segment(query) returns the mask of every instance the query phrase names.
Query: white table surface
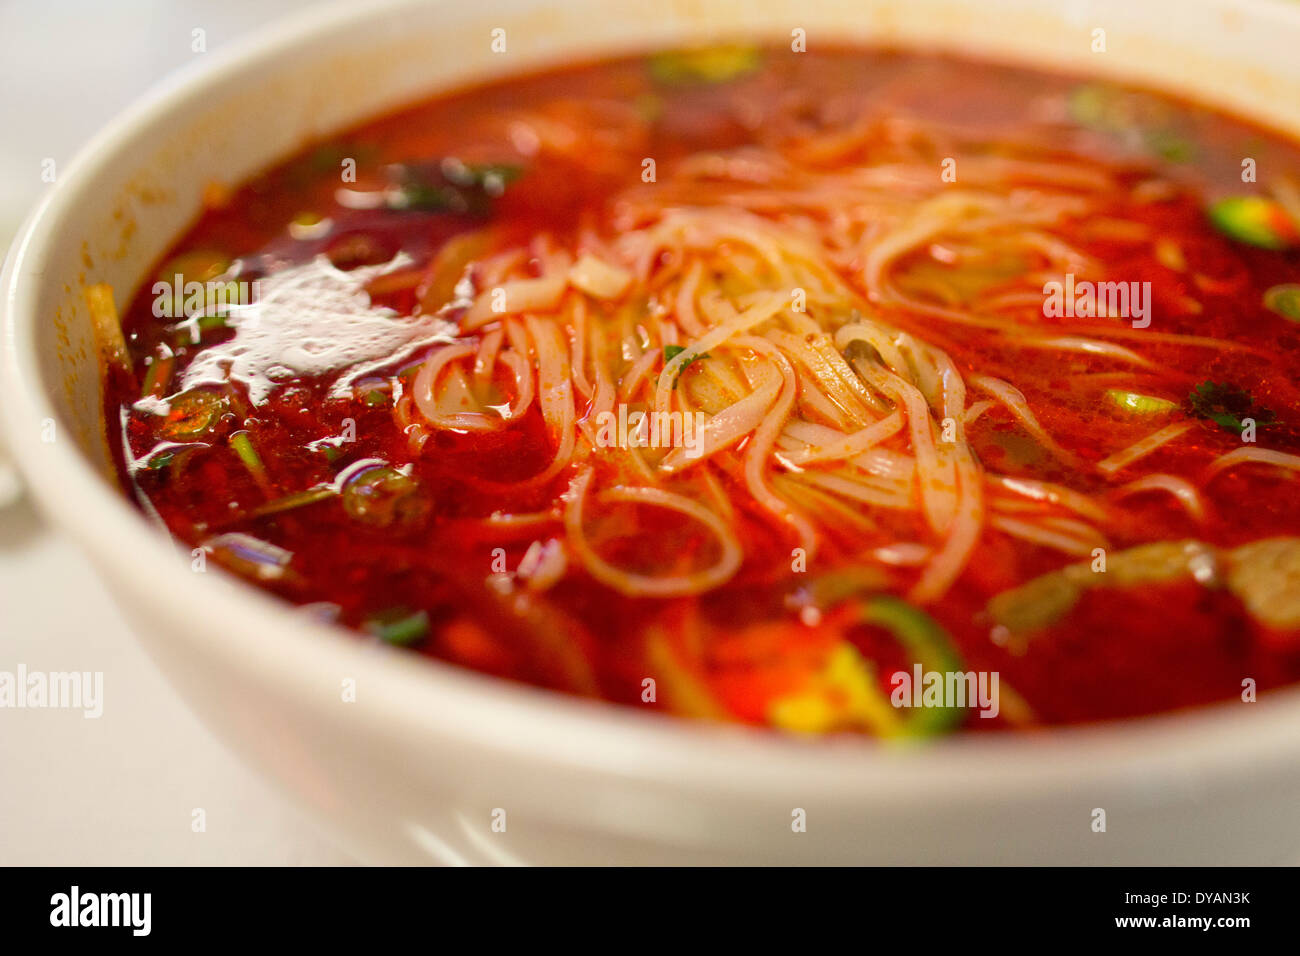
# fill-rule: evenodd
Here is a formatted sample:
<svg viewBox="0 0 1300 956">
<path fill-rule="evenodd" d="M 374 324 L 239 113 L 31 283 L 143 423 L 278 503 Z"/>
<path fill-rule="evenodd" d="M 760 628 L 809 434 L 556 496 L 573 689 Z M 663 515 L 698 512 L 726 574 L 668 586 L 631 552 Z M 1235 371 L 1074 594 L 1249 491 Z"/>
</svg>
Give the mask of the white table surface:
<svg viewBox="0 0 1300 956">
<path fill-rule="evenodd" d="M 99 719 L 84 719 L 80 711 L 0 708 L 0 865 L 229 864 L 342 864 L 351 862 L 285 800 L 240 763 L 191 715 L 132 637 L 108 594 L 71 542 L 49 529 L 25 500 L 0 511 L 0 671 L 98 670 L 104 673 L 104 713 Z M 204 28 L 209 52 L 265 22 L 313 0 L 3 0 L 0 9 L 0 239 L 3 248 L 42 189 L 41 163 L 47 156 L 64 165 L 88 137 L 154 82 L 193 59 L 191 30 Z M 192 832 L 193 809 L 205 810 L 206 831 Z"/>
</svg>

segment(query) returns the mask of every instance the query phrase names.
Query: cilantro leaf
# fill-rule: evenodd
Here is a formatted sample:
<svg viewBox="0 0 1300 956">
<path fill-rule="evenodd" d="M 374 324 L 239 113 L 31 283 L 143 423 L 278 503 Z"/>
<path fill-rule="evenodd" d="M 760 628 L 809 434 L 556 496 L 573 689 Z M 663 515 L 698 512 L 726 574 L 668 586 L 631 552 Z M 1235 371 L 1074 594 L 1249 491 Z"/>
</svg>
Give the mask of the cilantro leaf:
<svg viewBox="0 0 1300 956">
<path fill-rule="evenodd" d="M 1196 386 L 1185 400 L 1184 407 L 1192 415 L 1213 422 L 1225 430 L 1241 436 L 1245 428 L 1245 419 L 1252 419 L 1258 427 L 1274 422 L 1275 416 L 1269 409 L 1255 405 L 1249 393 L 1233 385 L 1206 381 Z"/>
<path fill-rule="evenodd" d="M 678 345 L 665 345 L 663 349 L 665 365 L 670 362 L 682 352 L 686 351 L 686 347 Z M 692 364 L 698 360 L 710 357 L 708 353 L 703 353 L 692 356 L 682 365 L 673 381 L 673 389 L 677 388 L 677 381 L 682 373 Z"/>
</svg>

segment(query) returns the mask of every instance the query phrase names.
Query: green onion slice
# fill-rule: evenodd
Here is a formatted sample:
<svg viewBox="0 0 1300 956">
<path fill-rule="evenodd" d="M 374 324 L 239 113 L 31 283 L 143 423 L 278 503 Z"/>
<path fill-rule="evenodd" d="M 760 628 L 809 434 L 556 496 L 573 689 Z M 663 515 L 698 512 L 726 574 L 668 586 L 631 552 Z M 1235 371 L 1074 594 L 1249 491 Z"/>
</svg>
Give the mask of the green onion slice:
<svg viewBox="0 0 1300 956">
<path fill-rule="evenodd" d="M 1264 306 L 1275 313 L 1293 322 L 1300 322 L 1300 284 L 1284 284 L 1271 287 L 1264 293 L 1263 302 Z"/>
<path fill-rule="evenodd" d="M 229 445 L 236 453 L 245 467 L 260 486 L 269 493 L 271 489 L 271 484 L 268 477 L 261 457 L 253 443 L 250 435 L 247 431 L 241 430 L 231 435 L 229 439 Z"/>
<path fill-rule="evenodd" d="M 1208 209 L 1209 218 L 1217 230 L 1237 242 L 1273 250 L 1285 250 L 1300 243 L 1300 231 L 1282 206 L 1272 199 L 1256 196 L 1233 196 L 1214 202 Z"/>
<path fill-rule="evenodd" d="M 429 633 L 429 620 L 427 612 L 423 610 L 414 611 L 404 607 L 396 607 L 371 615 L 364 623 L 364 629 L 386 643 L 397 646 L 412 647 L 423 641 Z"/>
<path fill-rule="evenodd" d="M 1134 392 L 1113 389 L 1106 391 L 1105 395 L 1113 404 L 1126 411 L 1143 415 L 1163 414 L 1178 408 L 1178 403 L 1174 401 Z"/>
<path fill-rule="evenodd" d="M 710 48 L 659 53 L 651 57 L 648 64 L 651 76 L 657 82 L 669 86 L 721 84 L 741 78 L 758 70 L 762 62 L 761 52 L 755 47 L 746 45 L 726 45 Z"/>
</svg>

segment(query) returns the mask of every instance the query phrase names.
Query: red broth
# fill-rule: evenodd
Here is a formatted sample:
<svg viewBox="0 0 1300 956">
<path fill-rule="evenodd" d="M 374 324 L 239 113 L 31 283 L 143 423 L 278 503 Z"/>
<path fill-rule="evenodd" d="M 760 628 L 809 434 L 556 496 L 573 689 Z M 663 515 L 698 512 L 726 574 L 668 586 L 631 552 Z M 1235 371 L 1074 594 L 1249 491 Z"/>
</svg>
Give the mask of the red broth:
<svg viewBox="0 0 1300 956">
<path fill-rule="evenodd" d="M 1300 499 L 1296 483 L 1300 293 L 1295 214 L 1300 152 L 1280 136 L 1192 104 L 1085 80 L 935 56 L 863 49 L 808 53 L 742 49 L 623 59 L 509 79 L 430 100 L 316 145 L 241 186 L 212 186 L 205 213 L 158 266 L 158 278 L 247 284 L 253 302 L 199 320 L 147 281 L 122 316 L 131 367 L 110 375 L 105 402 L 124 487 L 186 547 L 317 615 L 411 650 L 486 673 L 652 710 L 815 733 L 921 734 L 1086 722 L 1231 700 L 1300 680 Z M 658 452 L 612 451 L 592 438 L 602 402 L 652 409 L 666 365 L 710 329 L 761 303 L 789 275 L 810 283 L 815 301 L 685 358 L 666 400 L 709 412 L 762 407 L 745 433 L 698 464 L 668 473 Z M 1149 315 L 1048 315 L 1046 285 L 1074 280 L 1149 283 Z M 997 674 L 999 706 L 900 707 L 898 672 Z M 833 439 L 897 414 L 904 424 L 855 456 L 816 459 Z M 860 381 L 813 369 L 818 347 L 831 348 Z M 493 288 L 540 298 L 525 309 L 491 310 Z M 846 325 L 885 339 L 840 346 Z M 1247 157 L 1259 181 L 1242 182 Z"/>
</svg>

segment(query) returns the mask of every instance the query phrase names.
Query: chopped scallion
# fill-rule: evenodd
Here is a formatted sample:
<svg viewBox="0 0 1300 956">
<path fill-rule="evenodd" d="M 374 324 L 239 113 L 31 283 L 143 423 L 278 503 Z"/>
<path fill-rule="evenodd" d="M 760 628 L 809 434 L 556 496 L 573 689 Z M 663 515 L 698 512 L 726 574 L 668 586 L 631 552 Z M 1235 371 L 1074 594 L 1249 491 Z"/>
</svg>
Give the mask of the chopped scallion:
<svg viewBox="0 0 1300 956">
<path fill-rule="evenodd" d="M 1282 206 L 1272 199 L 1256 196 L 1233 196 L 1215 202 L 1208 208 L 1208 215 L 1215 228 L 1228 237 L 1242 243 L 1272 250 L 1286 250 L 1300 243 L 1300 231 Z"/>
<path fill-rule="evenodd" d="M 337 496 L 338 490 L 331 485 L 319 485 L 302 491 L 292 493 L 262 504 L 249 512 L 248 517 L 260 517 L 292 510 L 309 505 Z"/>
<path fill-rule="evenodd" d="M 1126 411 L 1143 415 L 1160 414 L 1171 411 L 1178 407 L 1178 402 L 1138 393 L 1120 390 L 1107 390 L 1105 394 L 1108 399 L 1117 406 Z"/>
<path fill-rule="evenodd" d="M 248 432 L 240 430 L 229 437 L 229 445 L 236 453 L 245 467 L 260 486 L 269 493 L 272 488 L 262 460 L 254 445 Z"/>
<path fill-rule="evenodd" d="M 411 647 L 423 641 L 429 633 L 429 620 L 427 612 L 423 610 L 415 611 L 402 607 L 395 607 L 372 615 L 365 621 L 364 629 L 386 643 L 398 646 Z"/>
<path fill-rule="evenodd" d="M 175 362 L 174 356 L 171 350 L 165 345 L 160 345 L 153 355 L 149 360 L 141 391 L 142 397 L 162 397 L 170 383 Z"/>
<path fill-rule="evenodd" d="M 1293 322 L 1300 322 L 1300 284 L 1283 284 L 1271 287 L 1264 293 L 1263 304 L 1271 311 Z"/>
<path fill-rule="evenodd" d="M 709 85 L 729 82 L 757 71 L 762 63 L 761 53 L 756 47 L 744 45 L 731 45 L 703 49 L 665 52 L 652 56 L 649 61 L 650 74 L 657 82 L 667 85 Z"/>
</svg>

